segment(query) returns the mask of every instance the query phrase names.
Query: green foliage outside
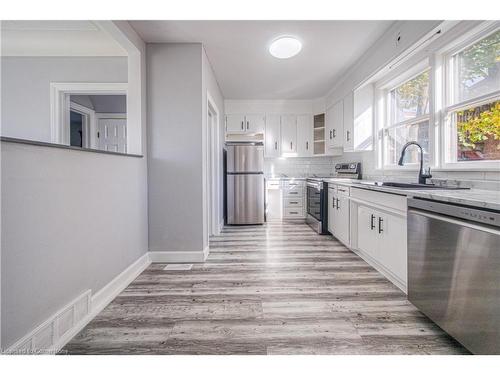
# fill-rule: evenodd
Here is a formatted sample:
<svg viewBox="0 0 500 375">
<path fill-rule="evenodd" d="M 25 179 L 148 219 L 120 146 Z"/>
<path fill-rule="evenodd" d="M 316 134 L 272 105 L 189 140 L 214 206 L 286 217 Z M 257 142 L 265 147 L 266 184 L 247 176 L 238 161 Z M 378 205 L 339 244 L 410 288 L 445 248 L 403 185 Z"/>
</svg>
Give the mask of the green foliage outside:
<svg viewBox="0 0 500 375">
<path fill-rule="evenodd" d="M 462 111 L 457 112 L 457 128 L 459 144 L 463 147 L 474 149 L 478 146 L 489 140 L 500 140 L 500 101 L 497 101 L 492 104 Z"/>
</svg>

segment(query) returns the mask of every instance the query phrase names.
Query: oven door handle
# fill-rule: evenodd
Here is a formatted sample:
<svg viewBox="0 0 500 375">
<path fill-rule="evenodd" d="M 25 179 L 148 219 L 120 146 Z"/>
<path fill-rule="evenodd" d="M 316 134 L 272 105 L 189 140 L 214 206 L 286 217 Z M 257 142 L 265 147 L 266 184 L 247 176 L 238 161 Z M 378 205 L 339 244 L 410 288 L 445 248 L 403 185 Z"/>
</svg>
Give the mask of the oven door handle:
<svg viewBox="0 0 500 375">
<path fill-rule="evenodd" d="M 318 191 L 322 190 L 321 189 L 321 188 L 318 184 L 314 183 L 307 182 L 307 184 L 305 184 L 309 187 L 312 187 L 316 189 Z"/>
</svg>

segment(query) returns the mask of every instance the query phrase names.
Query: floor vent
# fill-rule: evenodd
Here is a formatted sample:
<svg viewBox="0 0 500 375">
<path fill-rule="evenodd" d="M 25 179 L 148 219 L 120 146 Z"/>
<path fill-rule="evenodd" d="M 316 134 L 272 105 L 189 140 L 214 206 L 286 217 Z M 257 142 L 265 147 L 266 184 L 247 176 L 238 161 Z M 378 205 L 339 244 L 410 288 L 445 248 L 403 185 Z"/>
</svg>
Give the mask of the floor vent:
<svg viewBox="0 0 500 375">
<path fill-rule="evenodd" d="M 169 264 L 163 269 L 166 271 L 187 271 L 192 269 L 193 264 Z"/>
</svg>

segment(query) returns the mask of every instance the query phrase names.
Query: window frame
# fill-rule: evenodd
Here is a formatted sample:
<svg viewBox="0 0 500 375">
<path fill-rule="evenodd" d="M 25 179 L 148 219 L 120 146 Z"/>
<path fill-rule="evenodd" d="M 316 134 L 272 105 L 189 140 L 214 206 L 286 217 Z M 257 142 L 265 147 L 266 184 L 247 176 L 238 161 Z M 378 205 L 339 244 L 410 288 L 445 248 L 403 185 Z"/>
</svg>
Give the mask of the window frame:
<svg viewBox="0 0 500 375">
<path fill-rule="evenodd" d="M 457 104 L 450 105 L 450 87 L 453 83 L 449 76 L 450 72 L 449 62 L 451 57 L 475 43 L 500 29 L 500 21 L 465 21 L 455 23 L 454 27 L 421 51 L 408 58 L 392 71 L 379 78 L 375 81 L 374 108 L 374 148 L 376 160 L 375 169 L 380 171 L 409 170 L 418 170 L 418 163 L 410 163 L 403 166 L 385 164 L 386 158 L 386 142 L 385 131 L 389 122 L 390 109 L 388 101 L 389 91 L 429 68 L 429 161 L 428 166 L 437 171 L 471 171 L 484 172 L 500 170 L 500 160 L 460 161 L 450 161 L 451 149 L 453 142 L 456 151 L 456 131 L 453 137 L 450 133 L 450 121 L 447 121 L 447 114 L 451 111 L 455 111 L 486 103 L 496 99 L 500 100 L 500 89 L 488 94 L 479 96 Z M 420 117 L 418 121 L 413 119 L 398 123 L 398 126 L 424 121 Z M 392 66 L 388 65 L 385 69 L 390 70 Z"/>
<path fill-rule="evenodd" d="M 460 161 L 456 160 L 457 150 L 457 134 L 451 119 L 451 114 L 455 112 L 484 104 L 500 99 L 500 88 L 492 92 L 464 100 L 460 102 L 455 102 L 456 79 L 454 63 L 454 56 L 469 47 L 492 34 L 500 31 L 500 22 L 486 22 L 475 28 L 468 33 L 462 38 L 458 38 L 453 42 L 448 44 L 446 49 L 440 51 L 439 56 L 443 69 L 443 80 L 441 98 L 443 104 L 440 115 L 441 131 L 441 141 L 440 166 L 442 170 L 461 170 L 488 171 L 500 169 L 500 160 L 488 160 Z"/>
<path fill-rule="evenodd" d="M 432 136 L 433 106 L 433 85 L 432 81 L 433 73 L 432 64 L 427 56 L 423 57 L 420 56 L 417 61 L 413 60 L 403 65 L 396 71 L 377 82 L 376 87 L 376 102 L 379 104 L 375 106 L 378 113 L 376 115 L 376 129 L 377 169 L 382 170 L 419 170 L 419 163 L 406 163 L 402 166 L 395 164 L 386 164 L 387 156 L 387 135 L 390 130 L 427 121 L 429 122 L 429 153 L 431 165 L 433 162 L 433 144 L 434 140 Z M 392 104 L 391 91 L 421 74 L 426 71 L 429 71 L 429 113 L 421 116 L 395 123 L 392 122 L 393 112 L 391 105 Z"/>
</svg>

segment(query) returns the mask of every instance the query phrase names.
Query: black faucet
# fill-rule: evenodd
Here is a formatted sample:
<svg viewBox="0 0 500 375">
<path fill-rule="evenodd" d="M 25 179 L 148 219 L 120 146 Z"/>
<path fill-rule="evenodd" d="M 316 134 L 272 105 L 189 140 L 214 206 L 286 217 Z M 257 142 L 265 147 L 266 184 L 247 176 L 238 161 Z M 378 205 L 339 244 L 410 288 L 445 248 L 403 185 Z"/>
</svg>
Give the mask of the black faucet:
<svg viewBox="0 0 500 375">
<path fill-rule="evenodd" d="M 426 184 L 426 179 L 433 177 L 430 173 L 430 167 L 428 167 L 428 168 L 425 174 L 424 175 L 423 166 L 423 150 L 420 144 L 414 141 L 410 141 L 405 144 L 402 149 L 400 158 L 398 162 L 398 165 L 403 166 L 403 161 L 407 147 L 411 146 L 412 145 L 417 145 L 420 150 L 420 168 L 418 178 L 418 183 L 421 184 Z"/>
</svg>

